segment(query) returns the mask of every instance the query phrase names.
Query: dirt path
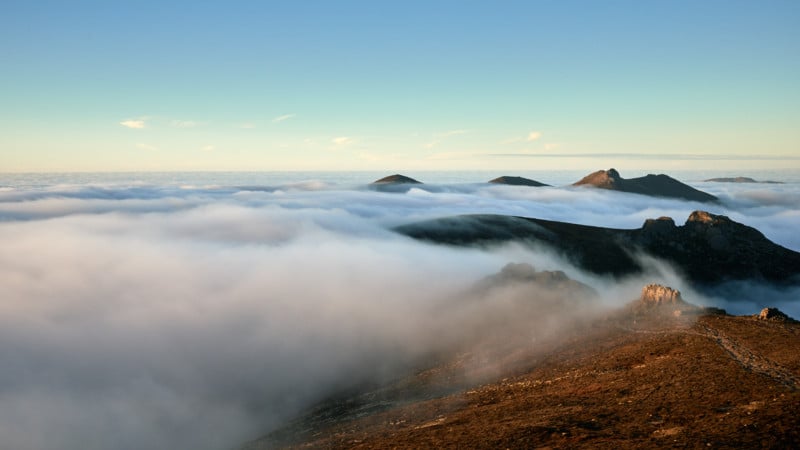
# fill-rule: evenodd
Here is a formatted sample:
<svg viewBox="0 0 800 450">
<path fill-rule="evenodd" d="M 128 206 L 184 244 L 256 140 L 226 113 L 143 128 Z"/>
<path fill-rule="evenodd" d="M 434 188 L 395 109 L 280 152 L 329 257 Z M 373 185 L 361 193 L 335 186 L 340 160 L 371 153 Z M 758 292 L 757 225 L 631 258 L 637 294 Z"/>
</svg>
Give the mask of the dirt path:
<svg viewBox="0 0 800 450">
<path fill-rule="evenodd" d="M 793 390 L 797 390 L 800 386 L 800 380 L 789 371 L 778 363 L 756 353 L 721 331 L 706 324 L 698 323 L 694 329 L 678 327 L 655 330 L 637 329 L 619 326 L 619 328 L 632 333 L 657 335 L 662 334 L 683 333 L 703 336 L 709 338 L 722 348 L 730 357 L 746 370 L 767 376 L 781 384 Z"/>
<path fill-rule="evenodd" d="M 719 330 L 704 324 L 699 324 L 700 332 L 698 333 L 711 339 L 715 342 L 738 363 L 747 370 L 767 376 L 793 390 L 798 389 L 798 380 L 794 375 L 779 364 L 767 358 L 757 354 L 725 334 Z"/>
</svg>

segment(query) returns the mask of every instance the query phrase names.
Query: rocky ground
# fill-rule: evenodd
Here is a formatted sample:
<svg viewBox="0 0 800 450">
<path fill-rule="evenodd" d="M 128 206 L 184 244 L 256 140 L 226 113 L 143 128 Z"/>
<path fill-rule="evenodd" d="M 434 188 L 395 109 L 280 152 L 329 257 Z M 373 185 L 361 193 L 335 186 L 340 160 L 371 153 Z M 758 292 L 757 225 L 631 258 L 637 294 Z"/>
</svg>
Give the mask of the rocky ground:
<svg viewBox="0 0 800 450">
<path fill-rule="evenodd" d="M 546 345 L 505 346 L 500 342 L 491 343 L 495 352 L 465 352 L 442 359 L 394 383 L 327 401 L 285 428 L 247 445 L 247 449 L 292 447 L 299 448 L 721 448 L 799 448 L 800 442 L 800 324 L 779 315 L 729 316 L 720 310 L 699 308 L 684 302 L 676 291 L 657 286 L 647 286 L 641 300 L 569 332 Z"/>
</svg>

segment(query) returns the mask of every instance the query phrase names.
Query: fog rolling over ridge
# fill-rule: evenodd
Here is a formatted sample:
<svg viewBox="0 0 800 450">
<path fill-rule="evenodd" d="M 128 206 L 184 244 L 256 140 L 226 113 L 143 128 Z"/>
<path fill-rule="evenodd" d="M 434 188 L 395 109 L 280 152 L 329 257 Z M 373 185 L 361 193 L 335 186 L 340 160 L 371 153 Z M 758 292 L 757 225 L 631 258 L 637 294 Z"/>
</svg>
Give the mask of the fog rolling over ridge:
<svg viewBox="0 0 800 450">
<path fill-rule="evenodd" d="M 263 433 L 314 402 L 356 381 L 387 379 L 417 357 L 477 338 L 494 324 L 530 332 L 525 338 L 554 336 L 560 322 L 590 314 L 595 308 L 557 308 L 559 298 L 548 300 L 548 321 L 535 321 L 537 310 L 519 313 L 530 292 L 516 289 L 486 296 L 474 284 L 511 263 L 529 263 L 538 270 L 561 270 L 599 292 L 598 304 L 615 306 L 636 297 L 644 284 L 661 281 L 682 290 L 689 301 L 721 304 L 733 312 L 756 313 L 759 306 L 777 306 L 798 318 L 797 292 L 754 285 L 738 286 L 718 298 L 697 298 L 673 270 L 654 260 L 648 275 L 618 283 L 578 271 L 548 250 L 509 245 L 490 250 L 448 248 L 418 242 L 390 231 L 391 227 L 408 222 L 458 214 L 505 214 L 622 228 L 639 227 L 647 218 L 670 216 L 681 222 L 695 209 L 706 209 L 756 228 L 778 244 L 800 251 L 800 184 L 754 186 L 701 183 L 694 185 L 721 198 L 713 208 L 695 203 L 583 188 L 500 186 L 477 182 L 423 185 L 401 193 L 367 190 L 368 177 L 362 185 L 300 179 L 287 183 L 215 185 L 129 182 L 121 179 L 101 184 L 74 182 L 28 187 L 7 183 L 0 191 L 0 365 L 0 444 L 15 449 L 54 449 L 229 448 Z"/>
</svg>

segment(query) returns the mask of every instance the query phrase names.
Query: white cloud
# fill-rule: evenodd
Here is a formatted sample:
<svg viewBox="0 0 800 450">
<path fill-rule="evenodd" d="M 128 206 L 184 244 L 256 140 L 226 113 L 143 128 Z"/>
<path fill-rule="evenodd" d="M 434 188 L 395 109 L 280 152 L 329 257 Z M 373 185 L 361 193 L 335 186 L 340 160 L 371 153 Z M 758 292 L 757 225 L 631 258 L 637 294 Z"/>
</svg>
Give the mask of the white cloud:
<svg viewBox="0 0 800 450">
<path fill-rule="evenodd" d="M 238 128 L 245 129 L 251 129 L 256 128 L 255 124 L 251 122 L 245 122 L 238 125 Z"/>
<path fill-rule="evenodd" d="M 133 129 L 141 129 L 145 128 L 145 121 L 142 119 L 138 119 L 134 120 L 132 119 L 128 119 L 130 120 L 126 120 L 119 122 L 119 124 L 125 127 Z"/>
<path fill-rule="evenodd" d="M 276 190 L 242 190 L 228 196 L 226 190 L 161 186 L 70 186 L 0 192 L 0 216 L 17 219 L 0 221 L 0 281 L 6 301 L 0 304 L 0 355 L 5 355 L 0 400 L 0 432 L 4 448 L 31 450 L 123 448 L 230 448 L 282 424 L 292 416 L 350 385 L 401 377 L 417 356 L 448 350 L 448 344 L 525 329 L 525 343 L 558 337 L 550 333 L 569 314 L 564 310 L 543 309 L 542 294 L 508 287 L 489 297 L 469 296 L 469 286 L 509 262 L 529 262 L 539 269 L 560 270 L 601 290 L 607 303 L 633 298 L 645 282 L 661 282 L 660 278 L 616 285 L 580 272 L 545 251 L 513 247 L 497 249 L 455 249 L 398 238 L 385 226 L 452 214 L 493 212 L 633 229 L 657 214 L 684 220 L 696 204 L 607 191 L 564 188 L 510 189 L 482 183 L 472 183 L 425 195 L 421 189 L 396 195 L 307 184 L 280 184 Z M 798 188 L 789 184 L 755 190 L 751 187 L 715 187 L 732 198 L 720 212 L 759 229 L 789 248 L 797 249 Z M 761 305 L 750 299 L 798 298 L 797 290 L 736 295 L 751 302 L 742 313 L 755 313 Z M 769 188 L 785 207 L 777 207 L 773 198 L 751 197 Z M 683 286 L 672 284 L 692 300 Z M 583 315 L 584 308 L 568 308 Z"/>
<path fill-rule="evenodd" d="M 531 131 L 528 135 L 526 140 L 529 142 L 535 141 L 542 137 L 542 133 L 539 131 Z"/>
<path fill-rule="evenodd" d="M 272 119 L 272 123 L 277 123 L 285 121 L 293 118 L 296 117 L 296 114 L 292 113 L 291 114 L 287 114 L 276 117 Z"/>
<path fill-rule="evenodd" d="M 202 147 L 202 150 L 207 151 L 211 151 L 215 150 L 215 146 L 211 145 L 207 145 Z"/>
<path fill-rule="evenodd" d="M 157 151 L 158 147 L 149 144 L 143 143 L 138 143 L 137 142 L 136 147 L 142 150 L 149 151 Z"/>
<path fill-rule="evenodd" d="M 351 144 L 355 142 L 355 139 L 349 137 L 343 136 L 339 136 L 341 137 L 337 137 L 333 138 L 331 142 L 337 147 L 343 147 Z"/>
</svg>

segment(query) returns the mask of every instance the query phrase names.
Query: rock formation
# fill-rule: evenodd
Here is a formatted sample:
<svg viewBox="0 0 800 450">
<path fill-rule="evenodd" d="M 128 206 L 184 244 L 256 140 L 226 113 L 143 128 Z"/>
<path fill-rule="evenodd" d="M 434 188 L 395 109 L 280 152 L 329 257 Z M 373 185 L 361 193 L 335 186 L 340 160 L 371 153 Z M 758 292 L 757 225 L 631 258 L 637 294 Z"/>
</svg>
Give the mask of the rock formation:
<svg viewBox="0 0 800 450">
<path fill-rule="evenodd" d="M 548 186 L 548 185 L 534 180 L 522 177 L 516 176 L 502 176 L 489 181 L 489 183 L 510 185 L 519 186 L 526 186 L 537 187 Z"/>
<path fill-rule="evenodd" d="M 682 299 L 680 291 L 676 290 L 672 288 L 657 284 L 650 284 L 645 286 L 642 290 L 641 296 L 639 300 L 644 305 L 651 307 L 667 306 L 674 307 L 688 304 Z"/>
<path fill-rule="evenodd" d="M 658 197 L 677 198 L 693 201 L 704 202 L 717 202 L 718 198 L 710 194 L 698 190 L 664 174 L 655 175 L 650 174 L 643 177 L 628 179 L 622 178 L 614 168 L 607 170 L 601 170 L 588 175 L 572 185 L 575 186 L 590 186 L 598 188 L 645 195 Z"/>
<path fill-rule="evenodd" d="M 658 284 L 648 284 L 643 288 L 639 299 L 630 304 L 630 309 L 636 316 L 647 315 L 669 315 L 677 317 L 687 314 L 699 314 L 726 315 L 726 310 L 714 307 L 702 307 L 686 302 L 682 297 L 680 291 L 669 287 Z"/>
<path fill-rule="evenodd" d="M 777 308 L 772 307 L 768 307 L 761 310 L 759 314 L 756 317 L 760 320 L 764 320 L 782 322 L 797 322 Z"/>
</svg>

